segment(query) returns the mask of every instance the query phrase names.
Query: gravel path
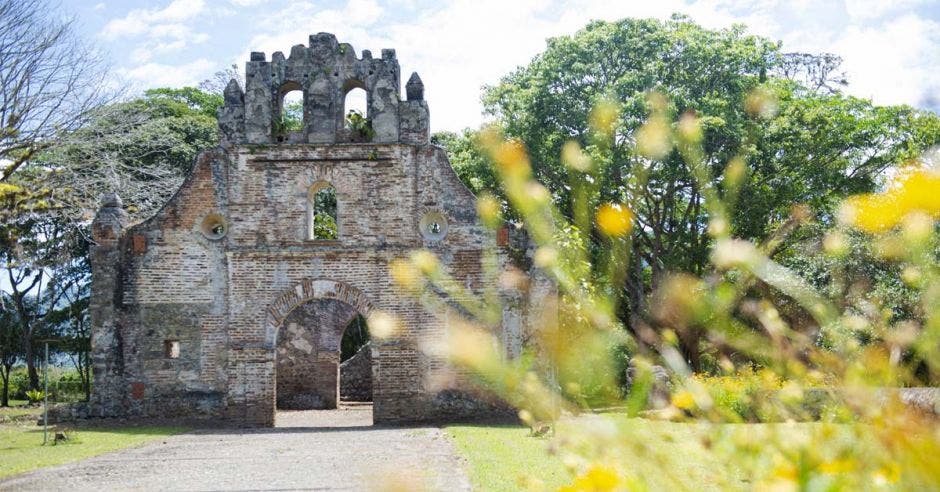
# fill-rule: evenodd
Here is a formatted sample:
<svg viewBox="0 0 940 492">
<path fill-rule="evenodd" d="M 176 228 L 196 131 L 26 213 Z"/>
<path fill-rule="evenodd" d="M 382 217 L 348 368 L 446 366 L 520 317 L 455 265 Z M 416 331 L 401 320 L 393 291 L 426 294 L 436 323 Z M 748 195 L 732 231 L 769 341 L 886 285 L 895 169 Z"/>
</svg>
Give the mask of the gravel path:
<svg viewBox="0 0 940 492">
<path fill-rule="evenodd" d="M 434 427 L 388 428 L 371 426 L 371 406 L 325 411 L 280 412 L 277 428 L 240 430 L 226 429 L 199 430 L 165 439 L 137 448 L 107 454 L 74 463 L 35 471 L 0 482 L 0 490 L 175 490 L 184 491 L 249 490 L 419 490 L 424 489 L 454 491 L 471 489 L 463 465 L 443 431 Z"/>
</svg>

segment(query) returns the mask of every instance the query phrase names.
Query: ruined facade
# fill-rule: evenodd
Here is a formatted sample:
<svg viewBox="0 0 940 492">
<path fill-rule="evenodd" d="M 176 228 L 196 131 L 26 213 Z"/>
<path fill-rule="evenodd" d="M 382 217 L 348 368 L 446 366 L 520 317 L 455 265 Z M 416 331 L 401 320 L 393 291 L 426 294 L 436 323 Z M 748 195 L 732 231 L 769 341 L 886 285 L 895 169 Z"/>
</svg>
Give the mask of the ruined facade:
<svg viewBox="0 0 940 492">
<path fill-rule="evenodd" d="M 368 344 L 375 422 L 398 422 L 473 417 L 503 408 L 468 386 L 445 362 L 422 351 L 422 344 L 448 337 L 445 324 L 398 290 L 389 276 L 389 262 L 421 247 L 436 253 L 448 271 L 471 290 L 481 288 L 483 252 L 499 240 L 478 223 L 474 198 L 454 173 L 443 150 L 429 144 L 429 111 L 420 77 L 412 74 L 402 99 L 400 68 L 394 50 L 382 50 L 380 58 L 338 42 L 332 34 L 311 35 L 308 45 L 293 46 L 289 55 L 253 53 L 246 65 L 244 92 L 234 79 L 226 89 L 219 122 L 222 137 L 219 147 L 202 152 L 182 187 L 152 219 L 130 226 L 117 196 L 106 196 L 93 224 L 94 239 L 92 300 L 94 393 L 88 413 L 97 416 L 197 417 L 253 425 L 272 425 L 280 390 L 320 396 L 327 407 L 335 404 L 338 331 L 351 316 L 383 310 L 401 320 L 401 328 L 392 336 Z M 318 237 L 314 196 L 326 188 L 335 192 L 335 235 Z M 366 127 L 350 127 L 346 122 L 345 95 L 356 87 L 366 91 Z M 303 91 L 303 123 L 298 130 L 283 126 L 283 94 L 293 90 Z M 504 316 L 502 341 L 518 352 L 520 314 L 510 309 Z M 324 316 L 327 300 L 343 308 Z"/>
</svg>

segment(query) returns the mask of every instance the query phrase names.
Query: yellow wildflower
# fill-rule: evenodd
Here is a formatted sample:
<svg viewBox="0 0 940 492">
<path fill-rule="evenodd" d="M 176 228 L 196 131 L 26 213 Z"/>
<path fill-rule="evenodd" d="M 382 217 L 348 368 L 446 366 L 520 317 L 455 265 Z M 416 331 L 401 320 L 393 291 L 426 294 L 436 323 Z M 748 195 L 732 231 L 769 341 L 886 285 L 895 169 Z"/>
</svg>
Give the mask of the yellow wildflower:
<svg viewBox="0 0 940 492">
<path fill-rule="evenodd" d="M 561 155 L 563 163 L 567 166 L 578 171 L 585 172 L 589 170 L 591 166 L 591 160 L 582 150 L 577 142 L 570 139 L 563 147 Z"/>
<path fill-rule="evenodd" d="M 686 390 L 681 390 L 672 395 L 671 401 L 674 406 L 681 409 L 689 410 L 695 407 L 695 401 L 694 397 L 690 391 Z"/>
<path fill-rule="evenodd" d="M 411 291 L 419 291 L 424 285 L 424 279 L 420 276 L 420 272 L 416 269 L 412 263 L 403 259 L 399 258 L 391 261 L 389 267 L 390 274 L 393 280 L 400 286 Z"/>
<path fill-rule="evenodd" d="M 620 477 L 616 470 L 610 467 L 598 465 L 593 465 L 583 474 L 577 477 L 571 485 L 566 486 L 559 488 L 559 492 L 592 492 L 611 491 L 616 489 L 621 482 Z"/>
<path fill-rule="evenodd" d="M 873 233 L 883 232 L 900 224 L 909 214 L 919 212 L 927 214 L 935 218 L 940 217 L 940 173 L 931 170 L 921 169 L 907 173 L 897 180 L 897 184 L 884 193 L 866 194 L 851 197 L 845 201 L 840 211 L 840 220 L 866 232 Z"/>
<path fill-rule="evenodd" d="M 492 152 L 492 157 L 505 179 L 510 180 L 516 179 L 520 180 L 528 178 L 531 172 L 531 165 L 525 149 L 522 143 L 517 141 L 507 141 L 496 145 Z"/>
<path fill-rule="evenodd" d="M 633 218 L 633 214 L 625 205 L 608 203 L 601 206 L 596 213 L 596 221 L 600 231 L 608 237 L 618 237 L 626 235 L 631 231 L 633 226 L 632 222 Z"/>
<path fill-rule="evenodd" d="M 855 467 L 854 461 L 847 459 L 836 459 L 822 463 L 819 467 L 819 471 L 825 474 L 839 474 L 852 471 Z"/>
<path fill-rule="evenodd" d="M 484 224 L 489 227 L 494 228 L 498 226 L 500 222 L 500 205 L 497 199 L 491 194 L 485 193 L 480 196 L 477 201 L 477 212 Z"/>
<path fill-rule="evenodd" d="M 412 252 L 411 256 L 411 260 L 415 267 L 422 273 L 426 275 L 429 275 L 437 271 L 439 264 L 437 257 L 431 252 L 427 250 L 420 250 Z"/>
<path fill-rule="evenodd" d="M 398 330 L 398 322 L 395 317 L 388 313 L 380 311 L 376 311 L 369 316 L 368 321 L 369 331 L 370 335 L 378 339 L 383 339 L 388 338 L 395 334 Z"/>
<path fill-rule="evenodd" d="M 594 131 L 608 136 L 612 134 L 619 115 L 620 109 L 618 104 L 614 100 L 604 99 L 597 103 L 592 110 L 589 116 L 589 124 Z"/>
</svg>

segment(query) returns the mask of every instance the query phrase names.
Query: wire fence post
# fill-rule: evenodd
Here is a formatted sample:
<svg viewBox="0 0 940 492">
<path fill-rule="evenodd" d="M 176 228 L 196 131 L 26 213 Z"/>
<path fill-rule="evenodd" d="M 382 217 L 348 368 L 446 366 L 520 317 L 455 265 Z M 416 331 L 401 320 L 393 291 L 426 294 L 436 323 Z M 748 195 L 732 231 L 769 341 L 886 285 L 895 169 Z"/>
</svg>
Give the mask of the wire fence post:
<svg viewBox="0 0 940 492">
<path fill-rule="evenodd" d="M 43 445 L 46 445 L 48 440 L 48 374 L 49 352 L 49 343 L 47 340 L 44 345 L 45 346 L 43 378 L 44 380 L 44 400 L 43 433 Z"/>
</svg>

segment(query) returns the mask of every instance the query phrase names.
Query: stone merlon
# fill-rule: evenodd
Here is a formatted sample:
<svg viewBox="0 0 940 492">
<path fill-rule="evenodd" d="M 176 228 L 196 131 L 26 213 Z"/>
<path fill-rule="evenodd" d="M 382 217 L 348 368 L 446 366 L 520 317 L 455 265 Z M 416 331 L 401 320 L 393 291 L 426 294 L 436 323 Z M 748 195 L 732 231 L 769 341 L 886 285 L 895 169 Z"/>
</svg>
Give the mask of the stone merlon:
<svg viewBox="0 0 940 492">
<path fill-rule="evenodd" d="M 287 58 L 282 52 L 274 52 L 269 62 L 263 52 L 252 52 L 245 70 L 247 84 L 243 93 L 237 85 L 226 88 L 225 106 L 220 112 L 219 122 L 223 145 L 243 144 L 310 143 L 425 143 L 414 139 L 429 127 L 426 111 L 410 111 L 405 115 L 401 114 L 400 69 L 394 49 L 382 49 L 380 58 L 376 60 L 368 49 L 358 59 L 353 46 L 347 43 L 339 43 L 333 34 L 320 33 L 310 36 L 308 46 L 299 44 L 292 47 Z M 346 121 L 348 110 L 345 105 L 347 94 L 356 88 L 366 92 L 366 120 L 369 130 L 348 128 Z M 286 131 L 283 121 L 285 95 L 293 90 L 302 92 L 303 121 L 299 130 Z M 423 86 L 417 78 L 417 85 L 409 85 L 408 100 L 423 100 Z"/>
<path fill-rule="evenodd" d="M 407 100 L 411 101 L 414 100 L 424 100 L 424 85 L 417 72 L 413 72 L 406 85 Z"/>
</svg>

